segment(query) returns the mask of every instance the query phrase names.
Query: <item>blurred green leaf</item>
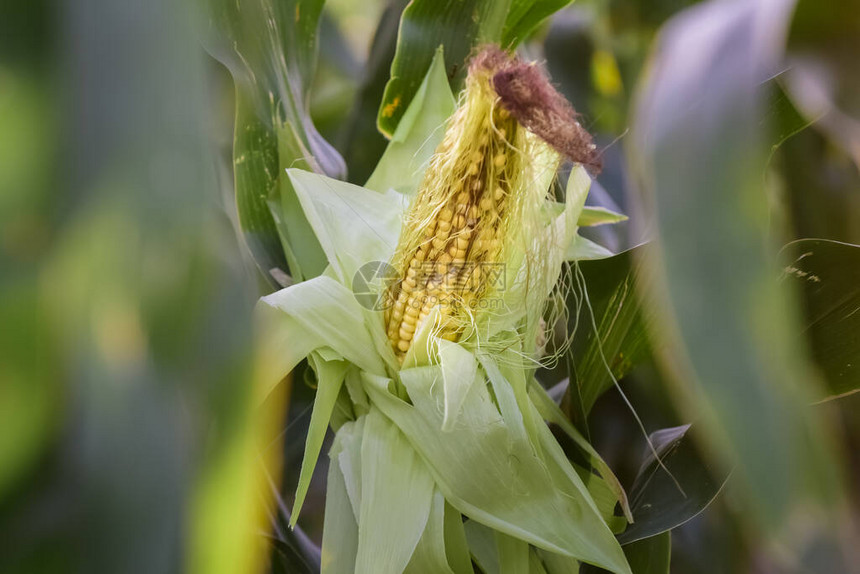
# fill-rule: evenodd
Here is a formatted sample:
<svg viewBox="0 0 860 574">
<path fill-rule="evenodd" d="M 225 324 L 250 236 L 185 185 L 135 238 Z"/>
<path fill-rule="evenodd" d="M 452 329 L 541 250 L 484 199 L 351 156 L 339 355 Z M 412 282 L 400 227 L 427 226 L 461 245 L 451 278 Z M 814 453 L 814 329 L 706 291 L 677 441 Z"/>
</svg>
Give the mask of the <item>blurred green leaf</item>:
<svg viewBox="0 0 860 574">
<path fill-rule="evenodd" d="M 792 98 L 807 118 L 816 121 L 816 127 L 827 134 L 831 142 L 841 147 L 851 156 L 856 166 L 860 168 L 860 77 L 856 72 L 856 56 L 860 48 L 860 0 L 840 0 L 835 2 L 823 3 L 812 0 L 799 0 L 792 21 L 788 46 L 789 65 L 786 69 L 785 84 Z"/>
<path fill-rule="evenodd" d="M 315 67 L 317 31 L 323 0 L 202 0 L 208 17 L 204 38 L 206 49 L 230 70 L 236 86 L 236 116 L 233 157 L 238 216 L 246 241 L 261 271 L 268 279 L 270 268 L 286 266 L 280 240 L 285 239 L 292 259 L 290 271 L 299 279 L 317 276 L 325 265 L 296 201 L 288 181 L 282 177 L 284 168 L 300 167 L 336 177 L 345 177 L 345 165 L 341 157 L 316 131 L 309 114 L 309 91 Z M 283 210 L 280 238 L 267 203 L 269 197 L 277 192 L 278 187 Z"/>
<path fill-rule="evenodd" d="M 636 294 L 643 268 L 635 257 L 644 247 L 638 247 L 605 259 L 578 262 L 573 269 L 574 277 L 572 290 L 568 297 L 569 327 L 575 334 L 569 350 L 570 384 L 562 402 L 564 410 L 576 427 L 582 430 L 586 429 L 586 418 L 597 398 L 613 385 L 612 376 L 619 380 L 639 361 L 649 355 L 649 348 L 645 319 Z M 590 306 L 586 302 L 586 295 Z"/>
<path fill-rule="evenodd" d="M 387 136 L 392 136 L 425 77 L 437 48 L 443 45 L 447 75 L 457 93 L 466 71 L 465 63 L 472 49 L 480 43 L 499 41 L 511 0 L 413 0 L 404 11 L 401 20 L 395 57 L 392 63 L 391 76 L 386 86 L 377 119 L 378 128 Z"/>
<path fill-rule="evenodd" d="M 624 545 L 661 534 L 683 524 L 701 512 L 713 501 L 729 475 L 701 458 L 689 433 L 690 424 L 679 427 L 660 429 L 648 437 L 666 468 L 661 467 L 649 448 L 629 494 L 634 521 L 618 538 Z"/>
<path fill-rule="evenodd" d="M 809 338 L 814 356 L 823 373 L 828 384 L 827 397 L 840 396 L 860 390 L 860 246 L 815 238 L 790 242 L 781 253 L 784 281 L 794 284 L 802 291 L 805 307 L 803 331 Z"/>
<path fill-rule="evenodd" d="M 767 80 L 779 64 L 793 2 L 748 3 L 735 0 L 706 2 L 684 11 L 665 26 L 650 72 L 640 89 L 630 149 L 639 180 L 656 219 L 660 240 L 648 261 L 657 273 L 649 292 L 663 320 L 654 333 L 668 342 L 661 350 L 662 366 L 678 382 L 676 399 L 701 419 L 705 437 L 727 466 L 737 462 L 736 475 L 750 510 L 745 516 L 778 535 L 788 516 L 800 511 L 805 501 L 828 505 L 840 500 L 842 489 L 827 422 L 807 406 L 816 392 L 813 375 L 792 335 L 797 331 L 787 292 L 774 281 L 774 259 L 763 242 L 763 229 L 767 229 L 767 205 L 763 185 L 767 159 L 762 104 Z"/>
</svg>

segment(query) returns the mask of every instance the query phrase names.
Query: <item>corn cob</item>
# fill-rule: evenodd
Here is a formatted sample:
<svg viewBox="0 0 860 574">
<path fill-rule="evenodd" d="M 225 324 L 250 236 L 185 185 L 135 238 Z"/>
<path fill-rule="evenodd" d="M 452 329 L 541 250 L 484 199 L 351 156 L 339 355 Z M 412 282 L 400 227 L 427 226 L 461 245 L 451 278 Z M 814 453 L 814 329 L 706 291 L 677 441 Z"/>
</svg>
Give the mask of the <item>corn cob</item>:
<svg viewBox="0 0 860 574">
<path fill-rule="evenodd" d="M 486 266 L 497 264 L 502 260 L 504 247 L 504 229 L 513 209 L 511 194 L 520 170 L 520 156 L 515 152 L 520 126 L 508 111 L 498 106 L 490 84 L 489 70 L 473 63 L 467 85 L 464 104 L 452 120 L 445 137 L 433 159 L 410 212 L 405 220 L 403 235 L 394 263 L 401 280 L 390 287 L 388 295 L 391 305 L 385 316 L 388 336 L 397 355 L 402 360 L 417 332 L 434 306 L 439 306 L 438 335 L 449 340 L 457 340 L 474 306 L 492 287 L 487 280 Z"/>
<path fill-rule="evenodd" d="M 438 336 L 453 341 L 461 339 L 481 305 L 489 301 L 511 244 L 542 203 L 543 197 L 530 192 L 528 179 L 539 169 L 556 169 L 560 156 L 553 148 L 580 163 L 597 167 L 598 160 L 589 136 L 575 119 L 575 112 L 535 66 L 520 61 L 497 48 L 489 47 L 475 57 L 470 66 L 462 103 L 449 124 L 442 142 L 434 155 L 403 226 L 400 242 L 392 262 L 399 280 L 389 285 L 386 295 L 389 304 L 384 317 L 388 338 L 401 362 L 434 306 L 439 308 L 439 318 L 433 328 Z M 537 157 L 553 157 L 547 166 L 529 166 Z"/>
</svg>

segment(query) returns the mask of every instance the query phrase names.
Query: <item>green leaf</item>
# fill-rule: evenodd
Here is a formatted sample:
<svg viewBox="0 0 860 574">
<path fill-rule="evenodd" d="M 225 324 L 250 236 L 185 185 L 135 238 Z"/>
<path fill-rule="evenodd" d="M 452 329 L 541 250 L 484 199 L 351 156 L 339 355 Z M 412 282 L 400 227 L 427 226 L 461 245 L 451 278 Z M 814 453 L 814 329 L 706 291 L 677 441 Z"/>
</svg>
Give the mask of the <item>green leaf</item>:
<svg viewBox="0 0 860 574">
<path fill-rule="evenodd" d="M 444 66 L 443 51 L 441 45 L 435 54 L 429 70 L 399 124 L 383 156 L 366 184 L 367 188 L 382 192 L 392 189 L 411 196 L 417 190 L 429 161 L 444 136 L 446 119 L 454 112 L 456 103 L 450 88 Z"/>
<path fill-rule="evenodd" d="M 373 407 L 366 418 L 361 448 L 361 495 L 358 550 L 356 565 L 356 572 L 402 572 L 406 567 L 423 533 L 430 514 L 434 490 L 433 479 L 416 452 L 397 427 Z"/>
<path fill-rule="evenodd" d="M 571 381 L 562 403 L 568 415 L 578 428 L 585 428 L 585 418 L 599 396 L 613 385 L 612 376 L 619 380 L 640 360 L 649 354 L 646 319 L 636 296 L 644 269 L 636 260 L 642 249 L 638 247 L 602 260 L 579 262 L 575 268 L 573 286 L 567 303 L 570 316 L 568 327 L 574 334 L 569 352 Z"/>
<path fill-rule="evenodd" d="M 547 427 L 539 424 L 539 451 L 530 443 L 523 427 L 510 428 L 511 420 L 502 418 L 489 395 L 486 384 L 474 384 L 464 403 L 461 417 L 454 429 L 447 432 L 441 430 L 444 398 L 441 369 L 437 366 L 407 369 L 400 372 L 400 377 L 412 401 L 412 406 L 388 392 L 390 379 L 364 374 L 365 387 L 374 404 L 399 427 L 426 462 L 439 488 L 452 505 L 465 515 L 495 529 L 543 548 L 599 564 L 620 573 L 628 572 L 619 546 L 600 516 L 583 483 L 569 463 Z M 540 458 L 538 452 L 548 453 Z"/>
<path fill-rule="evenodd" d="M 789 243 L 779 255 L 783 266 L 783 280 L 801 291 L 804 303 L 803 333 L 809 338 L 814 357 L 826 379 L 828 399 L 860 391 L 860 246 L 821 239 L 805 239 Z"/>
<path fill-rule="evenodd" d="M 708 462 L 700 456 L 689 431 L 690 424 L 678 427 L 662 429 L 651 434 L 649 438 L 665 467 L 670 472 L 671 476 L 658 463 L 650 449 L 641 465 L 633 486 L 629 493 L 634 521 L 618 538 L 622 545 L 659 535 L 683 524 L 704 510 L 715 498 L 728 478 L 728 474 L 712 462 Z"/>
<path fill-rule="evenodd" d="M 436 489 L 433 495 L 430 511 L 424 531 L 417 545 L 404 574 L 454 574 L 448 562 L 445 545 L 445 497 Z"/>
<path fill-rule="evenodd" d="M 605 259 L 615 255 L 612 251 L 595 242 L 580 235 L 576 235 L 570 244 L 566 252 L 565 258 L 570 261 L 580 261 Z"/>
<path fill-rule="evenodd" d="M 584 207 L 577 223 L 579 227 L 595 226 L 599 225 L 617 223 L 629 219 L 626 215 L 615 212 L 603 207 L 587 206 Z"/>
<path fill-rule="evenodd" d="M 573 0 L 511 0 L 510 7 L 505 23 L 502 38 L 502 46 L 515 46 L 526 39 L 531 32 L 544 20 L 557 11 L 569 4 Z"/>
<path fill-rule="evenodd" d="M 624 551 L 632 570 L 633 574 L 669 574 L 671 554 L 671 532 L 664 533 L 628 544 L 623 547 Z M 589 566 L 585 566 L 581 569 L 580 574 L 596 574 L 605 571 Z"/>
<path fill-rule="evenodd" d="M 236 87 L 236 115 L 233 156 L 236 199 L 240 225 L 256 263 L 268 278 L 271 267 L 285 267 L 278 233 L 267 204 L 284 168 L 300 165 L 318 172 L 341 177 L 345 175 L 345 165 L 339 155 L 319 134 L 313 125 L 308 110 L 309 91 L 315 67 L 317 27 L 324 0 L 200 0 L 208 17 L 203 39 L 207 50 L 230 70 Z M 307 239 L 300 226 L 297 230 L 290 219 L 294 214 L 288 210 L 286 237 L 301 270 L 291 270 L 299 276 L 310 277 L 317 271 L 315 253 L 301 238 Z M 289 190 L 282 189 L 282 196 L 289 209 Z"/>
<path fill-rule="evenodd" d="M 474 47 L 485 42 L 496 42 L 500 39 L 510 0 L 413 0 L 404 11 L 401 20 L 395 57 L 391 69 L 391 77 L 386 86 L 377 119 L 378 128 L 388 136 L 392 136 L 418 90 L 430 66 L 437 48 L 441 45 L 444 49 L 447 76 L 452 80 L 456 92 L 465 75 L 467 58 Z"/>
<path fill-rule="evenodd" d="M 326 361 L 317 353 L 311 353 L 309 360 L 316 374 L 317 382 L 317 392 L 313 402 L 313 408 L 307 434 L 306 442 L 295 499 L 291 515 L 290 526 L 295 527 L 305 498 L 336 401 L 340 392 L 349 364 L 344 361 Z"/>
<path fill-rule="evenodd" d="M 436 339 L 444 387 L 444 404 L 442 428 L 443 431 L 451 430 L 456 423 L 460 411 L 469 391 L 478 378 L 478 366 L 474 355 L 458 344 L 442 339 Z"/>
<path fill-rule="evenodd" d="M 401 227 L 402 215 L 406 207 L 406 198 L 395 192 L 379 193 L 348 183 L 298 169 L 288 169 L 286 174 L 294 187 L 304 213 L 321 245 L 335 276 L 343 285 L 351 286 L 356 273 L 366 264 L 383 263 L 390 260 L 398 242 Z"/>
<path fill-rule="evenodd" d="M 471 520 L 465 523 L 465 531 L 469 547 L 476 563 L 484 574 L 499 574 L 500 570 L 497 542 L 493 530 L 475 521 Z"/>
<path fill-rule="evenodd" d="M 735 473 L 749 518 L 770 532 L 781 531 L 795 512 L 808 516 L 808 505 L 835 508 L 841 501 L 840 466 L 832 451 L 833 435 L 823 412 L 806 407 L 816 394 L 813 375 L 795 336 L 798 330 L 786 289 L 775 281 L 775 258 L 763 240 L 769 225 L 764 185 L 768 151 L 765 137 L 764 84 L 781 64 L 779 60 L 793 2 L 698 4 L 674 19 L 664 31 L 648 77 L 640 89 L 633 130 L 633 163 L 658 227 L 657 251 L 649 262 L 656 276 L 648 291 L 664 322 L 652 332 L 667 337 L 660 356 L 664 371 L 678 383 L 676 399 L 707 429 L 703 434 L 724 465 L 737 464 Z"/>
<path fill-rule="evenodd" d="M 616 501 L 620 505 L 626 518 L 632 521 L 632 516 L 625 491 L 607 463 L 603 460 L 594 448 L 568 419 L 542 386 L 534 379 L 529 389 L 530 397 L 538 413 L 548 422 L 558 425 L 574 442 L 582 452 L 591 467 L 599 473 L 599 477 L 604 484 L 606 489 L 611 492 L 614 501 L 610 504 L 602 505 L 595 497 L 595 502 L 600 509 L 605 522 L 610 525 L 608 518 L 613 514 Z M 583 479 L 592 494 L 598 488 L 603 495 L 603 485 L 590 485 L 591 476 L 587 476 L 588 480 Z M 582 469 L 589 473 L 591 469 Z"/>
<path fill-rule="evenodd" d="M 355 487 L 351 480 L 348 484 L 348 474 L 344 473 L 339 462 L 349 438 L 361 432 L 361 425 L 354 422 L 346 422 L 335 436 L 329 454 L 330 462 L 327 480 L 321 558 L 321 574 L 354 574 L 358 542 L 358 524 L 348 492 L 350 486 Z"/>
<path fill-rule="evenodd" d="M 333 350 L 347 360 L 363 369 L 378 373 L 385 373 L 385 368 L 368 335 L 364 320 L 364 314 L 353 294 L 338 282 L 327 276 L 321 276 L 287 288 L 260 299 L 256 308 L 257 321 L 259 329 L 257 359 L 255 378 L 258 382 L 261 399 L 305 357 L 315 350 L 326 347 Z"/>
</svg>

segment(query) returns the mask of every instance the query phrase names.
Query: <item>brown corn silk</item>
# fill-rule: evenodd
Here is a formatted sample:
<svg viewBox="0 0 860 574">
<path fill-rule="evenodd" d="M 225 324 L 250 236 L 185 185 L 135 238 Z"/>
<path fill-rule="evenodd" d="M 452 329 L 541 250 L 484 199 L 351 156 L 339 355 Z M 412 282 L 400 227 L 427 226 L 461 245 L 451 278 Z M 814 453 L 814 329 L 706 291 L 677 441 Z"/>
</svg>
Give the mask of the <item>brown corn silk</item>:
<svg viewBox="0 0 860 574">
<path fill-rule="evenodd" d="M 559 157 L 548 145 L 567 155 L 576 150 L 579 163 L 595 164 L 590 136 L 576 122 L 573 110 L 534 65 L 522 62 L 495 47 L 484 48 L 471 62 L 461 105 L 448 124 L 444 139 L 435 153 L 404 222 L 400 241 L 392 261 L 399 279 L 387 288 L 388 305 L 384 318 L 388 337 L 401 362 L 434 306 L 440 310 L 432 329 L 442 338 L 456 342 L 473 331 L 475 317 L 498 288 L 499 275 L 513 241 L 522 240 L 522 227 L 528 225 L 529 212 L 543 201 L 543 189 L 536 198 L 529 180 L 535 177 L 534 158 L 553 158 L 543 169 L 556 169 Z"/>
</svg>

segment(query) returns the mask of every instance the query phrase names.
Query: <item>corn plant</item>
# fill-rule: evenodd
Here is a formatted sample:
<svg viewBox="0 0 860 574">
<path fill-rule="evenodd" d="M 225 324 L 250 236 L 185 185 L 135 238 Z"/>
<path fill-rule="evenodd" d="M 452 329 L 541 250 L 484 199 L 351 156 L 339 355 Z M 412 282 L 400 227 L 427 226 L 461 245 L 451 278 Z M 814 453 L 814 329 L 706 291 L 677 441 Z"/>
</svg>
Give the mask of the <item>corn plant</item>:
<svg viewBox="0 0 860 574">
<path fill-rule="evenodd" d="M 860 229 L 856 1 L 770 0 L 367 0 L 195 0 L 191 1 L 76 0 L 4 6 L 0 27 L 0 573 L 70 572 L 567 574 L 722 574 L 726 572 L 857 573 L 857 390 L 860 386 Z"/>
</svg>

